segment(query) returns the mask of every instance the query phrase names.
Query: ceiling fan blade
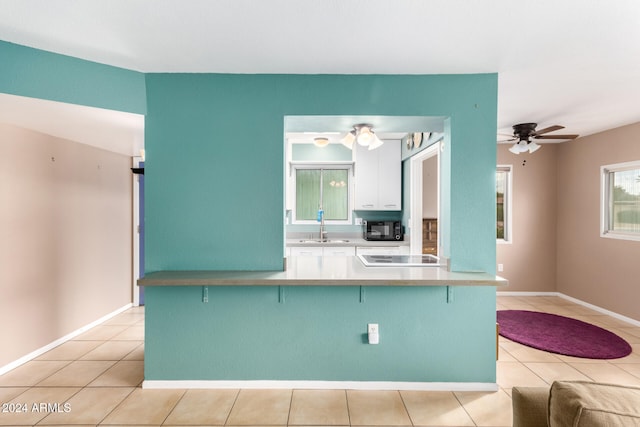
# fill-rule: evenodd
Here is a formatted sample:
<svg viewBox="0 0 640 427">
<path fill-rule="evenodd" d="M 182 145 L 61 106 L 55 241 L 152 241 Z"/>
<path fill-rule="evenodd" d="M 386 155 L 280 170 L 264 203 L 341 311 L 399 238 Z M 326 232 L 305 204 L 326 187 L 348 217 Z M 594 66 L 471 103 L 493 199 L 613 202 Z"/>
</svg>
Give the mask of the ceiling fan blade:
<svg viewBox="0 0 640 427">
<path fill-rule="evenodd" d="M 503 138 L 500 138 L 500 136 L 497 140 L 498 143 L 509 142 L 517 141 L 519 139 L 516 137 L 512 137 L 514 136 L 507 137 L 507 135 L 503 135 Z"/>
<path fill-rule="evenodd" d="M 575 139 L 580 136 L 576 134 L 567 134 L 565 135 L 543 135 L 541 136 L 537 135 L 533 137 L 536 139 Z"/>
<path fill-rule="evenodd" d="M 564 126 L 556 125 L 539 130 L 534 131 L 534 135 L 539 135 L 550 132 L 562 129 L 564 128 Z"/>
</svg>

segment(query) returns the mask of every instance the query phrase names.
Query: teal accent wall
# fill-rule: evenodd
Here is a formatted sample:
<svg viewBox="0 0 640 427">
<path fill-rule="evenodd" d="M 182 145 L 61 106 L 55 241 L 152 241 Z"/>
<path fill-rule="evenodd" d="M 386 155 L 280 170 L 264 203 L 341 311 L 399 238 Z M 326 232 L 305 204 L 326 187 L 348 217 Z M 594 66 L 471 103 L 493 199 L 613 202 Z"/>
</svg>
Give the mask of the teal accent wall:
<svg viewBox="0 0 640 427">
<path fill-rule="evenodd" d="M 367 75 L 269 75 L 151 74 L 147 76 L 146 161 L 146 271 L 208 269 L 239 270 L 282 270 L 284 251 L 284 117 L 299 115 L 318 116 L 327 115 L 446 116 L 442 164 L 441 225 L 445 254 L 451 258 L 452 270 L 495 272 L 495 193 L 497 82 L 496 74 L 419 76 Z M 147 289 L 145 373 L 146 380 L 197 379 L 231 379 L 495 382 L 495 288 L 454 288 L 454 299 L 447 302 L 446 287 L 418 288 L 366 288 L 366 302 L 359 302 L 357 287 L 286 287 L 286 303 L 278 302 L 278 287 L 209 288 L 209 303 L 202 303 L 202 287 L 154 287 Z M 363 342 L 367 322 L 380 323 L 381 344 L 374 347 Z"/>
<path fill-rule="evenodd" d="M 452 302 L 447 303 L 446 287 L 365 287 L 362 303 L 359 287 L 285 287 L 281 303 L 277 286 L 255 287 L 208 287 L 209 303 L 203 303 L 201 286 L 186 287 L 146 287 L 146 315 L 147 319 L 145 335 L 145 380 L 283 380 L 442 382 L 467 382 L 494 383 L 496 376 L 495 349 L 495 290 L 484 287 L 455 287 Z M 379 345 L 368 345 L 367 323 L 379 323 L 380 341 Z"/>
<path fill-rule="evenodd" d="M 147 208 L 146 229 L 146 272 L 173 269 L 229 269 L 250 270 L 281 269 L 284 252 L 284 117 L 291 115 L 332 115 L 447 116 L 448 130 L 442 173 L 447 176 L 448 193 L 442 195 L 444 211 L 441 221 L 449 233 L 444 238 L 455 270 L 481 270 L 495 272 L 495 204 L 494 177 L 496 145 L 497 74 L 461 75 L 236 75 L 214 74 L 148 74 L 147 78 L 146 159 Z"/>
<path fill-rule="evenodd" d="M 6 42 L 0 40 L 0 55 L 2 65 L 0 67 L 0 92 L 15 95 L 120 111 L 141 114 L 146 113 L 145 74 L 137 72 L 31 48 Z"/>
<path fill-rule="evenodd" d="M 441 193 L 440 202 L 440 207 L 441 217 L 439 218 L 438 229 L 440 239 L 439 243 L 442 250 L 439 254 L 440 256 L 451 257 L 451 197 L 442 197 L 442 195 L 450 195 L 451 193 L 451 148 L 451 119 L 445 120 L 445 129 L 440 156 L 440 164 L 443 171 L 446 166 L 448 173 L 440 172 L 440 189 Z"/>
</svg>

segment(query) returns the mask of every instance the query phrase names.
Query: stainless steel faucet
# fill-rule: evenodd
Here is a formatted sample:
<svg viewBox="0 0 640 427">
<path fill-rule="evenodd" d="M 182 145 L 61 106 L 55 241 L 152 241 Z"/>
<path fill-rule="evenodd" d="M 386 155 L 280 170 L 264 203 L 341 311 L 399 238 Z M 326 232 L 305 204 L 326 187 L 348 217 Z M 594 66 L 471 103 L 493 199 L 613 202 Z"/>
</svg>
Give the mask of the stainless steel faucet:
<svg viewBox="0 0 640 427">
<path fill-rule="evenodd" d="M 320 221 L 319 239 L 322 243 L 327 241 L 327 232 L 325 229 L 324 216 L 324 212 L 322 209 L 319 211 Z"/>
</svg>

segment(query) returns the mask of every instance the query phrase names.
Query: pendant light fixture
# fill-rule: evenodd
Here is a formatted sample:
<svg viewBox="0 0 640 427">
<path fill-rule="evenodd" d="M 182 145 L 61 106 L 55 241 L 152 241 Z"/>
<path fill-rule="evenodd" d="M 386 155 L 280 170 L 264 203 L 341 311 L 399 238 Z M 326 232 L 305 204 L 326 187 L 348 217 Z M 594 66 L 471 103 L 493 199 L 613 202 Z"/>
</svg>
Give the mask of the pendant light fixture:
<svg viewBox="0 0 640 427">
<path fill-rule="evenodd" d="M 325 137 L 318 137 L 314 138 L 314 145 L 321 148 L 326 147 L 329 143 L 329 139 Z"/>
<path fill-rule="evenodd" d="M 339 141 L 345 146 L 350 149 L 353 149 L 353 144 L 356 139 L 356 134 L 355 130 L 353 130 L 349 132 Z"/>
<path fill-rule="evenodd" d="M 366 147 L 370 150 L 376 149 L 384 144 L 373 131 L 373 125 L 369 124 L 363 123 L 354 125 L 352 130 L 346 134 L 346 136 L 341 139 L 341 143 L 350 149 L 353 149 L 353 143 L 356 142 L 360 145 Z"/>
</svg>

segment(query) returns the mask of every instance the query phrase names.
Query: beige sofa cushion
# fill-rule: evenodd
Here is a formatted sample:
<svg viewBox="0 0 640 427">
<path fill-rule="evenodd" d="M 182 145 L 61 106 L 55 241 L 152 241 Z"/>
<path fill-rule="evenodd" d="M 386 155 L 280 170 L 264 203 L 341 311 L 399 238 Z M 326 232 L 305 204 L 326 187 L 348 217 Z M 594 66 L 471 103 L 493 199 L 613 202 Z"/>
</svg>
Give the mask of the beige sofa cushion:
<svg viewBox="0 0 640 427">
<path fill-rule="evenodd" d="M 563 427 L 567 426 L 578 427 L 611 426 L 621 427 L 632 426 L 640 427 L 640 388 L 629 387 L 617 385 L 575 381 L 576 382 L 565 382 L 557 381 L 552 384 L 549 396 L 549 427 Z"/>
<path fill-rule="evenodd" d="M 547 427 L 549 391 L 549 387 L 513 387 L 512 391 L 513 427 Z"/>
</svg>

